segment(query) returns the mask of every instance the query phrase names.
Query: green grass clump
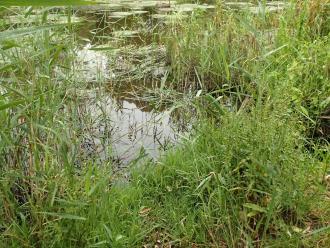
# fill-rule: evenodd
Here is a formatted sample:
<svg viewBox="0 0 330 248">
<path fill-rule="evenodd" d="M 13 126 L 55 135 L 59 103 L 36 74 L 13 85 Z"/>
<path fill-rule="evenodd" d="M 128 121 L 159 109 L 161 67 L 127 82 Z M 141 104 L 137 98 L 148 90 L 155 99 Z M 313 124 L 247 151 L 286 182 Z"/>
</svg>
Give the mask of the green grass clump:
<svg viewBox="0 0 330 248">
<path fill-rule="evenodd" d="M 108 247 L 139 247 L 143 244 L 168 244 L 173 243 L 180 247 L 225 245 L 231 247 L 249 245 L 263 246 L 268 243 L 284 242 L 293 245 L 303 245 L 316 237 L 326 245 L 326 230 L 320 231 L 321 239 L 316 232 L 328 221 L 321 218 L 329 213 L 323 194 L 322 175 L 327 162 L 317 160 L 304 150 L 304 141 L 299 134 L 299 126 L 287 115 L 270 116 L 266 111 L 254 111 L 248 114 L 227 114 L 220 123 L 203 125 L 195 134 L 193 139 L 180 148 L 170 153 L 158 164 L 145 167 L 134 172 L 130 183 L 117 181 L 105 168 L 97 168 L 91 165 L 80 171 L 79 175 L 71 175 L 54 169 L 29 178 L 21 178 L 11 172 L 7 172 L 1 182 L 4 207 L 2 216 L 6 229 L 3 233 L 3 241 L 11 246 L 32 245 L 62 247 L 92 246 Z M 312 228 L 316 235 L 303 232 Z M 318 201 L 322 203 L 323 208 L 315 206 Z"/>
<path fill-rule="evenodd" d="M 191 83 L 196 87 L 202 87 L 209 90 L 225 86 L 234 88 L 238 91 L 244 91 L 243 87 L 251 83 L 253 79 L 251 73 L 254 73 L 256 62 L 262 54 L 271 43 L 277 23 L 273 23 L 274 19 L 273 16 L 264 16 L 254 15 L 248 12 L 238 12 L 230 11 L 220 5 L 212 14 L 201 11 L 194 14 L 169 31 L 166 41 L 168 46 L 169 60 L 171 64 L 173 80 L 180 88 L 184 88 L 189 87 Z"/>
<path fill-rule="evenodd" d="M 264 244 L 269 239 L 279 239 L 289 232 L 294 236 L 297 227 L 305 230 L 312 203 L 321 199 L 317 189 L 309 189 L 310 185 L 317 185 L 321 178 L 320 172 L 325 165 L 311 157 L 304 149 L 304 143 L 299 134 L 296 124 L 292 123 L 289 116 L 272 116 L 264 112 L 254 111 L 248 114 L 226 116 L 221 123 L 215 126 L 203 126 L 192 141 L 183 148 L 170 154 L 157 168 L 148 168 L 145 174 L 139 177 L 144 189 L 151 195 L 150 199 L 152 208 L 156 209 L 153 217 L 161 224 L 163 229 L 171 238 L 182 240 L 182 247 L 189 247 L 192 243 L 203 244 L 225 244 L 231 247 L 258 245 Z M 289 243 L 305 243 L 293 237 Z"/>
<path fill-rule="evenodd" d="M 314 136 L 320 122 L 319 117 L 329 109 L 330 76 L 329 33 L 329 19 L 327 15 L 329 11 L 329 4 L 322 0 L 310 2 L 305 1 L 291 6 L 279 13 L 265 13 L 255 14 L 247 11 L 233 12 L 220 5 L 213 14 L 202 12 L 194 15 L 186 21 L 170 30 L 166 39 L 173 83 L 177 87 L 183 89 L 191 89 L 191 87 L 208 91 L 215 90 L 231 97 L 231 102 L 241 105 L 245 94 L 251 97 L 262 97 L 263 93 L 257 91 L 267 91 L 270 95 L 281 90 L 291 92 L 280 97 L 280 101 L 286 97 L 288 105 L 292 105 L 292 110 L 300 113 L 308 124 L 309 133 Z"/>
</svg>

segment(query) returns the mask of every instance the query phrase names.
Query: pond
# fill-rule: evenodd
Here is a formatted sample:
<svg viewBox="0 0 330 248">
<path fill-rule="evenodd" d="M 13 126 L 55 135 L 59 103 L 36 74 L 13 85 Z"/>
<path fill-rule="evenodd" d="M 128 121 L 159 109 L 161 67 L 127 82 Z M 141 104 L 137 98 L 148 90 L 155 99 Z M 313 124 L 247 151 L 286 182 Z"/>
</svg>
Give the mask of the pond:
<svg viewBox="0 0 330 248">
<path fill-rule="evenodd" d="M 167 107 L 159 103 L 160 99 L 155 95 L 155 91 L 160 89 L 162 82 L 165 82 L 168 71 L 165 46 L 158 39 L 157 32 L 197 9 L 206 10 L 212 10 L 215 6 L 192 4 L 178 4 L 174 1 L 117 1 L 104 5 L 79 7 L 75 11 L 75 16 L 87 20 L 86 25 L 81 26 L 76 30 L 81 42 L 76 52 L 77 56 L 75 63 L 80 79 L 93 85 L 101 85 L 105 91 L 90 90 L 80 93 L 84 95 L 86 102 L 82 105 L 83 111 L 94 119 L 92 130 L 82 145 L 88 154 L 97 153 L 97 158 L 102 160 L 110 158 L 120 166 L 124 166 L 139 159 L 157 159 L 162 152 L 178 142 L 178 138 L 190 129 L 192 120 L 184 118 L 180 111 L 176 111 L 171 103 Z M 104 141 L 103 133 L 110 133 Z"/>
<path fill-rule="evenodd" d="M 195 11 L 206 11 L 212 14 L 215 6 L 207 4 L 181 3 L 174 1 L 124 1 L 112 1 L 108 4 L 75 8 L 75 16 L 89 21 L 76 30 L 82 45 L 77 50 L 77 66 L 80 70 L 81 79 L 93 84 L 103 82 L 106 89 L 106 94 L 96 97 L 94 92 L 89 92 L 85 111 L 90 112 L 95 120 L 99 119 L 104 122 L 104 118 L 98 118 L 102 115 L 107 117 L 108 125 L 98 123 L 92 136 L 84 146 L 90 147 L 97 146 L 94 150 L 99 152 L 104 160 L 109 156 L 123 166 L 138 158 L 150 158 L 157 159 L 161 153 L 173 144 L 177 143 L 180 136 L 191 128 L 193 119 L 191 114 L 188 119 L 177 111 L 171 111 L 170 107 L 154 106 L 160 99 L 156 98 L 150 101 L 150 92 L 154 93 L 166 79 L 169 70 L 166 59 L 166 49 L 159 37 L 163 29 L 187 17 Z M 226 7 L 231 8 L 249 10 L 256 13 L 260 12 L 262 7 L 246 2 L 226 2 Z M 283 2 L 270 2 L 262 9 L 269 11 L 280 11 L 284 6 Z M 111 129 L 109 139 L 102 146 L 100 131 L 104 132 L 105 126 Z M 110 152 L 105 148 L 110 145 Z"/>
<path fill-rule="evenodd" d="M 89 86 L 84 90 L 78 90 L 74 93 L 82 100 L 79 106 L 82 117 L 81 124 L 84 135 L 81 145 L 85 158 L 103 162 L 109 160 L 116 163 L 120 167 L 141 159 L 157 159 L 163 151 L 178 143 L 183 134 L 187 134 L 191 129 L 194 118 L 194 111 L 192 107 L 182 109 L 175 105 L 173 98 L 183 100 L 188 94 L 181 95 L 177 92 L 171 92 L 167 86 L 170 67 L 167 56 L 166 46 L 161 38 L 162 34 L 169 27 L 174 26 L 195 12 L 208 12 L 211 16 L 215 9 L 215 5 L 208 4 L 209 0 L 199 4 L 188 2 L 183 3 L 170 0 L 162 1 L 145 0 L 141 1 L 117 0 L 107 4 L 100 4 L 91 6 L 73 7 L 70 20 L 72 22 L 78 43 L 75 49 L 75 57 L 74 66 L 76 74 L 74 79 Z M 226 2 L 224 7 L 245 11 L 247 10 L 257 14 L 263 11 L 280 11 L 286 5 L 282 2 L 273 1 L 261 6 L 247 2 Z M 26 15 L 8 15 L 1 21 L 9 25 L 14 25 L 24 23 L 40 23 L 43 13 L 36 10 L 26 19 Z M 57 7 L 48 9 L 47 20 L 51 22 L 64 23 L 68 20 L 67 11 Z"/>
</svg>

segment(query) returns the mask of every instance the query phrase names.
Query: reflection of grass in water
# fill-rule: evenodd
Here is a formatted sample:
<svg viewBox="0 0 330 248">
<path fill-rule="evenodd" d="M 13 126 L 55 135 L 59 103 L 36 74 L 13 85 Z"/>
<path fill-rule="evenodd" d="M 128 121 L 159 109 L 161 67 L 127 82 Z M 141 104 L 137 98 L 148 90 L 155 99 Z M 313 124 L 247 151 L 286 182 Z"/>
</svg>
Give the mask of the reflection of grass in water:
<svg viewBox="0 0 330 248">
<path fill-rule="evenodd" d="M 219 11 L 215 19 L 195 18 L 172 30 L 180 36 L 169 39 L 172 74 L 172 83 L 194 93 L 199 111 L 203 117 L 196 130 L 183 146 L 174 150 L 158 163 L 149 163 L 133 170 L 128 182 L 113 174 L 109 165 L 95 166 L 92 161 L 86 161 L 78 171 L 73 165 L 79 151 L 81 114 L 78 106 L 82 103 L 81 98 L 70 92 L 87 86 L 74 80 L 74 71 L 70 70 L 75 41 L 68 29 L 43 29 L 27 36 L 8 39 L 5 48 L 1 42 L 0 76 L 1 80 L 0 113 L 1 208 L 0 213 L 1 243 L 9 247 L 31 246 L 80 247 L 90 246 L 109 247 L 173 246 L 184 247 L 297 246 L 314 247 L 316 243 L 322 248 L 329 244 L 329 210 L 327 174 L 329 169 L 329 148 L 325 135 L 321 144 L 311 138 L 321 112 L 328 108 L 329 85 L 328 80 L 328 27 L 325 23 L 327 3 L 321 0 L 309 6 L 301 4 L 277 16 L 243 14 Z M 258 31 L 273 27 L 279 28 L 265 44 Z M 229 110 L 218 103 L 230 96 L 233 103 L 238 97 L 240 104 Z M 185 87 L 195 81 L 198 94 L 193 88 Z"/>
</svg>

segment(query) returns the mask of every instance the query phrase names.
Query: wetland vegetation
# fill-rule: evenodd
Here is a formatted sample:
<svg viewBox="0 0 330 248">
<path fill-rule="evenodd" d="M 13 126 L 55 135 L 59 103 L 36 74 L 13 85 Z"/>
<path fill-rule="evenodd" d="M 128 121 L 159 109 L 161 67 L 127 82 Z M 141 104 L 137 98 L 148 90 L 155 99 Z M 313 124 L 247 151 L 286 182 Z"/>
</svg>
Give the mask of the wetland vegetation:
<svg viewBox="0 0 330 248">
<path fill-rule="evenodd" d="M 0 247 L 329 247 L 330 241 L 330 21 L 330 5 L 328 0 L 272 1 L 195 1 L 107 0 L 100 3 L 71 0 L 37 1 L 3 0 L 0 6 Z"/>
</svg>

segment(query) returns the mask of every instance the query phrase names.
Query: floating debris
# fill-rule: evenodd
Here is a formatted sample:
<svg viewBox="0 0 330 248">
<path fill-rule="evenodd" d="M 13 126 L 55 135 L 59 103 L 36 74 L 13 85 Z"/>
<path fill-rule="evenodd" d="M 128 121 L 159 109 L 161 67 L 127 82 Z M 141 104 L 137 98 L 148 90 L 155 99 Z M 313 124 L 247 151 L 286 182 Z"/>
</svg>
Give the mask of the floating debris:
<svg viewBox="0 0 330 248">
<path fill-rule="evenodd" d="M 264 4 L 260 4 L 256 5 L 252 3 L 248 2 L 225 2 L 225 6 L 230 7 L 228 8 L 234 9 L 248 11 L 254 14 L 267 13 L 278 12 L 283 10 L 287 7 L 289 3 L 287 3 L 280 1 L 274 1 L 272 2 L 267 2 Z"/>
<path fill-rule="evenodd" d="M 2 19 L 2 23 L 6 25 L 13 24 L 28 24 L 43 23 L 46 21 L 43 18 L 42 14 L 36 14 L 27 16 L 19 15 L 6 16 Z M 60 23 L 58 24 L 65 23 L 80 23 L 85 21 L 85 19 L 84 18 L 75 16 L 71 16 L 69 20 L 68 15 L 60 14 L 47 14 L 46 19 L 47 22 L 56 23 Z"/>
</svg>

